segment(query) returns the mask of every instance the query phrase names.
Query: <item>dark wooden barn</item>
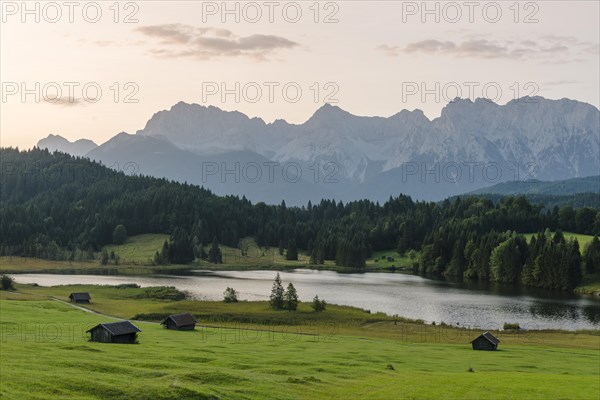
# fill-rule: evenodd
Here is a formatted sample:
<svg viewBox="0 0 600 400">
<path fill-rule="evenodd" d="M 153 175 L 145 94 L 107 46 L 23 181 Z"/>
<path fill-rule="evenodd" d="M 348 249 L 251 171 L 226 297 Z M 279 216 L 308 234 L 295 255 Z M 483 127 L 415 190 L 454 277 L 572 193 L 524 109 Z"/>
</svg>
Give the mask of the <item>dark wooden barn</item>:
<svg viewBox="0 0 600 400">
<path fill-rule="evenodd" d="M 90 303 L 91 298 L 88 292 L 80 292 L 78 293 L 71 293 L 69 296 L 70 301 L 74 303 Z"/>
<path fill-rule="evenodd" d="M 87 331 L 87 332 L 91 333 L 91 341 L 95 342 L 112 343 L 136 343 L 137 337 L 137 333 L 142 331 L 129 321 L 122 321 L 118 322 L 99 324 Z"/>
<path fill-rule="evenodd" d="M 489 332 L 485 332 L 480 335 L 471 342 L 473 350 L 484 350 L 493 351 L 497 349 L 498 344 L 501 341 Z"/>
<path fill-rule="evenodd" d="M 162 322 L 163 326 L 168 329 L 181 330 L 195 330 L 196 319 L 192 315 L 188 313 L 181 314 L 171 315 Z"/>
</svg>

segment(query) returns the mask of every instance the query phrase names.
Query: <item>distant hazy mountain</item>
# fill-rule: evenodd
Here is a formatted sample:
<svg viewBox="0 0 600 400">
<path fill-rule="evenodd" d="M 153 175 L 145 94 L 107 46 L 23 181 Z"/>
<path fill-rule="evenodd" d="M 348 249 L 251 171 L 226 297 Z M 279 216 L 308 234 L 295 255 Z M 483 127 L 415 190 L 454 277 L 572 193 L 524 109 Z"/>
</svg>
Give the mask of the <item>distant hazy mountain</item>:
<svg viewBox="0 0 600 400">
<path fill-rule="evenodd" d="M 309 200 L 316 202 L 323 198 L 335 198 L 335 192 L 331 192 L 328 188 L 301 177 L 297 180 L 291 169 L 287 178 L 282 173 L 282 168 L 277 167 L 267 158 L 246 150 L 233 151 L 216 155 L 200 155 L 180 148 L 158 136 L 131 135 L 122 132 L 87 154 L 90 159 L 100 161 L 111 168 L 123 171 L 127 174 L 141 174 L 195 184 L 209 188 L 216 194 L 221 195 L 237 194 L 257 202 L 276 203 L 285 198 L 289 205 L 305 205 Z"/>
<path fill-rule="evenodd" d="M 86 139 L 80 139 L 72 142 L 59 135 L 50 134 L 49 136 L 41 140 L 37 143 L 37 147 L 41 148 L 45 148 L 51 151 L 58 151 L 70 154 L 76 156 L 83 156 L 98 146 L 93 141 Z"/>
<path fill-rule="evenodd" d="M 505 182 L 489 187 L 479 189 L 467 194 L 493 194 L 510 195 L 527 194 L 554 195 L 558 196 L 563 195 L 571 195 L 581 193 L 593 193 L 600 194 L 600 175 L 581 178 L 574 178 L 565 180 L 553 181 L 546 181 L 534 180 Z"/>
<path fill-rule="evenodd" d="M 403 111 L 389 117 L 365 117 L 353 115 L 335 106 L 323 105 L 305 123 L 297 125 L 280 120 L 270 123 L 235 112 L 181 102 L 166 110 L 156 113 L 136 135 L 121 134 L 87 154 L 109 165 L 135 162 L 140 172 L 203 185 L 220 194 L 246 195 L 250 200 L 277 203 L 284 199 L 289 204 L 304 204 L 306 199 L 334 198 L 344 200 L 365 198 L 381 201 L 404 192 L 418 199 L 437 200 L 504 182 L 534 179 L 553 180 L 597 175 L 600 170 L 600 111 L 592 105 L 567 99 L 553 100 L 537 97 L 515 100 L 501 106 L 483 98 L 475 101 L 457 99 L 445 106 L 438 118 L 430 120 L 419 110 Z"/>
</svg>

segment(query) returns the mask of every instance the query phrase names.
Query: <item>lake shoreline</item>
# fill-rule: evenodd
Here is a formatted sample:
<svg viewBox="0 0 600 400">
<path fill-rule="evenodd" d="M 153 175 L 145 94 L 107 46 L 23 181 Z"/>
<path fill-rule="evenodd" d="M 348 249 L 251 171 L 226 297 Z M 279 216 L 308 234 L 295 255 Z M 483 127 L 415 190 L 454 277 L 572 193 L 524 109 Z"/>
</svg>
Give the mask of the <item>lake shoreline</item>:
<svg viewBox="0 0 600 400">
<path fill-rule="evenodd" d="M 196 269 L 149 275 L 115 274 L 92 275 L 88 271 L 78 274 L 13 274 L 18 284 L 38 284 L 44 287 L 60 285 L 118 285 L 134 283 L 143 287 L 158 286 L 172 286 L 189 293 L 195 300 L 210 301 L 222 300 L 224 290 L 230 286 L 240 293 L 240 301 L 268 301 L 274 275 L 279 272 L 285 284 L 293 283 L 300 295 L 300 300 L 308 304 L 316 294 L 331 304 L 343 305 L 393 315 L 400 315 L 409 319 L 440 323 L 479 326 L 495 330 L 505 323 L 519 323 L 522 329 L 535 330 L 539 328 L 569 330 L 596 329 L 600 318 L 597 298 L 567 293 L 556 293 L 504 285 L 472 284 L 457 283 L 431 279 L 412 274 L 369 272 L 358 274 L 345 274 L 332 271 L 297 269 L 290 271 L 265 270 L 237 271 Z"/>
<path fill-rule="evenodd" d="M 167 275 L 186 276 L 193 275 L 196 270 L 204 270 L 216 272 L 270 271 L 277 272 L 290 272 L 295 270 L 318 271 L 328 271 L 343 274 L 385 273 L 418 276 L 435 281 L 457 283 L 479 282 L 455 279 L 448 279 L 444 277 L 422 275 L 415 273 L 413 268 L 407 267 L 368 267 L 361 269 L 331 265 L 283 265 L 279 264 L 249 265 L 197 263 L 182 265 L 175 264 L 167 265 L 127 264 L 102 266 L 95 262 L 84 262 L 72 263 L 42 260 L 36 260 L 35 265 L 30 262 L 0 264 L 0 273 L 13 275 L 26 274 L 84 275 L 113 276 L 142 276 Z M 545 290 L 549 293 L 554 293 L 558 295 L 571 294 L 591 298 L 595 300 L 600 300 L 600 281 L 582 284 L 571 291 Z M 525 289 L 538 289 L 516 284 L 515 286 Z M 50 268 L 38 264 L 51 263 Z M 10 258 L 18 261 L 19 257 L 11 257 Z"/>
</svg>

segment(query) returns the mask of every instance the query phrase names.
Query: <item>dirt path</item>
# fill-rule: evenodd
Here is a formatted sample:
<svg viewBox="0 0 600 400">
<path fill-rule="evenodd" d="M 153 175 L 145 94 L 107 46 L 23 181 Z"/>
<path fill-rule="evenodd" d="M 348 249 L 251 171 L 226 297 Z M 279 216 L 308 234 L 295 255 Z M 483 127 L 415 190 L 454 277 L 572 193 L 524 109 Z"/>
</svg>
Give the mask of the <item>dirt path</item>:
<svg viewBox="0 0 600 400">
<path fill-rule="evenodd" d="M 50 298 L 55 301 L 60 302 L 64 304 L 83 311 L 86 312 L 104 317 L 113 319 L 121 321 L 126 320 L 121 318 L 98 312 L 60 299 L 52 296 Z M 197 327 L 216 329 L 226 329 L 231 330 L 242 329 L 248 331 L 276 333 L 282 334 L 287 332 L 277 331 L 269 329 L 244 328 L 227 326 L 206 325 L 202 325 L 198 324 Z M 296 335 L 309 336 L 314 336 L 316 337 L 321 336 L 319 334 L 302 332 L 292 332 Z M 157 322 L 145 321 L 139 320 L 135 320 L 136 323 L 153 324 L 160 324 Z M 358 339 L 371 340 L 364 338 L 360 338 Z"/>
<path fill-rule="evenodd" d="M 52 296 L 50 296 L 51 299 L 55 301 L 59 302 L 72 307 L 89 313 L 116 320 L 121 321 L 125 320 L 125 319 L 110 315 L 102 313 L 86 308 L 85 307 L 68 302 Z M 136 322 L 152 324 L 157 324 L 156 322 L 142 321 L 136 320 Z"/>
</svg>

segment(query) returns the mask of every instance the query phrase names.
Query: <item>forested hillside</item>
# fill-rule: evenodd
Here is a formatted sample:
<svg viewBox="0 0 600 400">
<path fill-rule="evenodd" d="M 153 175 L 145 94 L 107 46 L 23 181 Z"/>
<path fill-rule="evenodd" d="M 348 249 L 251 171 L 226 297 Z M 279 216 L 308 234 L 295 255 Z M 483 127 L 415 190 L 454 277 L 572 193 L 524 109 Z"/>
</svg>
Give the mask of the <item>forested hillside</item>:
<svg viewBox="0 0 600 400">
<path fill-rule="evenodd" d="M 396 249 L 401 253 L 413 250 L 421 252 L 415 268 L 423 273 L 508 282 L 551 288 L 569 289 L 575 286 L 585 273 L 594 274 L 600 272 L 600 244 L 596 238 L 580 255 L 578 242 L 565 240 L 562 234 L 541 234 L 529 244 L 519 233 L 562 230 L 597 235 L 600 231 L 600 210 L 589 208 L 573 209 L 570 205 L 543 211 L 543 206 L 530 204 L 524 197 L 506 197 L 495 203 L 488 199 L 474 197 L 441 202 L 414 202 L 409 196 L 399 195 L 382 205 L 366 200 L 346 203 L 327 200 L 301 207 L 271 206 L 263 203 L 253 204 L 244 198 L 216 196 L 201 187 L 141 176 L 129 176 L 85 159 L 38 149 L 23 151 L 1 148 L 2 172 L 0 246 L 0 254 L 71 260 L 90 258 L 103 246 L 122 239 L 122 234 L 166 233 L 172 236 L 158 262 L 186 263 L 205 254 L 197 248 L 220 242 L 235 247 L 241 238 L 253 236 L 259 246 L 276 246 L 307 251 L 314 265 L 333 259 L 339 265 L 362 268 L 370 254 L 375 250 Z"/>
<path fill-rule="evenodd" d="M 551 195 L 555 196 L 570 195 L 577 193 L 593 193 L 600 194 L 600 176 L 597 175 L 585 177 L 553 181 L 527 180 L 517 180 L 499 183 L 493 186 L 479 189 L 470 193 L 471 195 L 488 194 L 516 195 L 521 194 Z"/>
<path fill-rule="evenodd" d="M 451 197 L 450 200 L 453 201 L 458 197 L 465 199 L 471 197 L 486 198 L 491 200 L 496 203 L 505 197 L 510 196 L 524 196 L 531 204 L 542 204 L 544 210 L 551 210 L 556 207 L 570 206 L 577 209 L 586 207 L 591 208 L 600 209 L 600 194 L 591 192 L 584 192 L 586 193 L 581 193 L 566 195 L 536 194 L 532 194 L 528 193 L 524 194 L 504 194 L 492 193 L 468 194 Z"/>
</svg>

